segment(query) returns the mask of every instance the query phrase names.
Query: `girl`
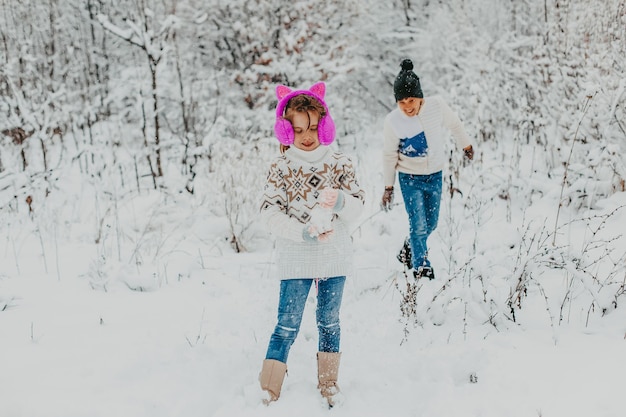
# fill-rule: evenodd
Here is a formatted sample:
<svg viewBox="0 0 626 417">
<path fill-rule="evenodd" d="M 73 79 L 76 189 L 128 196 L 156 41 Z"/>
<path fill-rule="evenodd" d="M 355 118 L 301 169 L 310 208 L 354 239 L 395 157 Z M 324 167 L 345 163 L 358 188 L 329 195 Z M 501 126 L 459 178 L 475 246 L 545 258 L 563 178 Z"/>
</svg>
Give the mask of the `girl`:
<svg viewBox="0 0 626 417">
<path fill-rule="evenodd" d="M 280 144 L 281 154 L 270 166 L 261 207 L 262 220 L 276 239 L 278 275 L 281 280 L 277 323 L 271 336 L 260 376 L 261 388 L 269 394 L 268 403 L 278 399 L 287 369 L 286 363 L 290 348 L 297 336 L 310 287 L 315 283 L 317 294 L 316 316 L 319 335 L 318 370 L 318 387 L 331 408 L 335 401 L 334 397 L 339 391 L 337 380 L 340 356 L 340 336 L 339 313 L 345 279 L 351 267 L 352 244 L 347 221 L 356 219 L 364 207 L 364 193 L 357 180 L 351 160 L 341 153 L 332 151 L 328 146 L 334 141 L 335 127 L 324 100 L 325 84 L 320 82 L 305 90 L 294 91 L 283 85 L 276 86 L 278 101 L 276 112 L 275 132 Z"/>
</svg>

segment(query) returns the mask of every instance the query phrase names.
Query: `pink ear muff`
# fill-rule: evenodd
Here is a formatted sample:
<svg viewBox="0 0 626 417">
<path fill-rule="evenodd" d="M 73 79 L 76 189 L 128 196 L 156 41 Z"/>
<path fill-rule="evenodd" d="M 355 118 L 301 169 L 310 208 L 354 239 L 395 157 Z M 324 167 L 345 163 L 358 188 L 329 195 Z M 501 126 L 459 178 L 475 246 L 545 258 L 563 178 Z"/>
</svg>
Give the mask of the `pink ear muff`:
<svg viewBox="0 0 626 417">
<path fill-rule="evenodd" d="M 283 85 L 276 86 L 276 94 L 279 101 L 276 110 L 276 119 L 274 127 L 274 131 L 277 138 L 281 144 L 289 146 L 294 143 L 295 135 L 291 123 L 283 118 L 284 110 L 289 100 L 296 95 L 305 94 L 313 97 L 319 101 L 324 107 L 326 111 L 326 115 L 318 122 L 318 136 L 320 143 L 325 146 L 329 145 L 334 141 L 336 130 L 335 126 L 326 104 L 323 98 L 325 94 L 325 84 L 321 82 L 315 84 L 308 90 L 302 90 L 294 91 Z"/>
<path fill-rule="evenodd" d="M 335 125 L 329 113 L 327 112 L 326 116 L 321 119 L 318 124 L 318 137 L 321 145 L 327 146 L 330 145 L 333 141 L 336 133 L 335 129 Z"/>
<path fill-rule="evenodd" d="M 277 118 L 274 127 L 274 132 L 280 143 L 287 146 L 291 145 L 294 141 L 295 136 L 293 128 L 290 122 L 281 116 L 277 116 Z"/>
</svg>

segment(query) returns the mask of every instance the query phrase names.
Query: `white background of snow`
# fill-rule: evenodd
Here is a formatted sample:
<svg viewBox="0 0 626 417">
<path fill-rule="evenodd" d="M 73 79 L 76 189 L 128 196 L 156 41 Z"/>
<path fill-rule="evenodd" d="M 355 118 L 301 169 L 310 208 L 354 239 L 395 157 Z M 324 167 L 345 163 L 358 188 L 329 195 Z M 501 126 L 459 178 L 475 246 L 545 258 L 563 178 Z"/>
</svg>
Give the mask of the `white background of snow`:
<svg viewBox="0 0 626 417">
<path fill-rule="evenodd" d="M 87 210 L 62 234 L 76 237 L 71 241 L 47 242 L 47 275 L 36 232 L 16 237 L 14 228 L 1 245 L 0 292 L 6 308 L 0 315 L 2 374 L 0 381 L 0 415 L 4 417 L 37 416 L 168 416 L 327 415 L 316 389 L 317 331 L 314 322 L 315 298 L 309 299 L 301 331 L 288 359 L 289 371 L 279 403 L 263 407 L 257 377 L 274 323 L 279 283 L 272 274 L 272 242 L 262 235 L 250 253 L 236 254 L 220 236 L 225 230 L 224 219 L 196 215 L 184 229 L 203 239 L 187 239 L 176 248 L 181 255 L 169 254 L 169 270 L 182 272 L 170 275 L 151 271 L 148 263 L 139 271 L 129 266 L 107 271 L 107 291 L 91 288 L 87 272 L 95 255 L 93 246 L 80 240 L 92 230 Z M 623 307 L 601 319 L 596 312 L 586 328 L 584 312 L 571 314 L 571 322 L 552 328 L 545 304 L 532 297 L 519 313 L 524 325 L 512 324 L 499 332 L 489 325 L 471 325 L 464 331 L 460 317 L 433 314 L 432 324 L 412 328 L 405 344 L 399 307 L 400 297 L 391 280 L 400 269 L 395 257 L 406 229 L 406 216 L 401 203 L 388 214 L 378 213 L 379 196 L 370 194 L 360 227 L 355 233 L 356 271 L 347 281 L 342 310 L 342 361 L 339 381 L 347 401 L 331 413 L 338 416 L 583 416 L 622 417 L 626 316 Z M 161 202 L 151 195 L 135 199 L 122 214 L 121 223 L 136 224 L 138 216 L 162 204 L 161 215 L 172 225 L 180 225 L 189 207 Z M 431 238 L 432 260 L 437 267 L 437 280 L 424 283 L 424 291 L 436 292 L 447 277 L 441 230 Z M 507 241 L 502 222 L 495 219 L 483 225 L 481 244 L 494 248 Z M 551 197 L 532 208 L 553 216 L 556 201 Z M 607 210 L 624 204 L 626 197 L 622 192 L 603 202 Z M 478 263 L 488 270 L 498 261 L 493 248 Z M 362 158 L 376 160 L 380 150 L 373 145 Z M 623 216 L 614 218 L 607 229 L 623 228 Z M 443 199 L 441 229 L 446 229 L 447 199 Z M 361 179 L 368 186 L 380 178 L 372 168 L 372 176 Z M 472 239 L 473 230 L 464 228 L 459 240 Z M 11 242 L 19 242 L 16 257 Z M 15 259 L 19 259 L 20 272 L 18 276 Z M 146 291 L 131 291 L 141 285 Z M 462 205 L 457 198 L 451 206 Z"/>
<path fill-rule="evenodd" d="M 0 417 L 185 416 L 327 416 L 316 388 L 317 333 L 314 322 L 314 299 L 309 300 L 301 333 L 290 354 L 289 371 L 280 401 L 268 407 L 261 406 L 257 377 L 274 323 L 279 283 L 272 274 L 273 255 L 270 240 L 260 235 L 249 253 L 235 254 L 225 240 L 229 233 L 225 218 L 205 207 L 206 201 L 145 194 L 120 201 L 118 219 L 106 218 L 102 245 L 115 252 L 118 229 L 130 235 L 121 263 L 106 262 L 102 282 L 95 281 L 93 270 L 102 249 L 93 243 L 97 220 L 110 202 L 95 205 L 96 185 L 80 178 L 76 170 L 59 171 L 56 191 L 32 217 L 12 218 L 0 224 L 0 367 Z M 626 414 L 624 402 L 626 311 L 623 306 L 603 317 L 596 311 L 589 316 L 577 302 L 564 323 L 553 328 L 541 295 L 531 294 L 519 314 L 522 324 L 496 330 L 488 324 L 463 326 L 463 318 L 434 306 L 424 327 L 412 328 L 405 344 L 398 295 L 391 280 L 400 270 L 395 257 L 406 232 L 406 218 L 401 204 L 388 214 L 377 213 L 382 190 L 379 151 L 382 114 L 356 150 L 357 169 L 369 199 L 361 228 L 355 233 L 356 271 L 347 281 L 342 310 L 342 363 L 339 380 L 347 401 L 331 413 L 336 416 L 478 416 L 483 417 L 570 416 L 620 417 Z M 511 191 L 521 193 L 513 202 L 511 223 L 504 220 L 504 202 L 486 199 L 485 220 L 479 231 L 480 258 L 474 262 L 478 270 L 499 273 L 512 265 L 503 261 L 501 248 L 518 241 L 524 226 L 534 221 L 553 225 L 560 191 L 560 179 L 531 175 L 529 157 L 518 172 L 507 169 L 508 160 L 488 161 L 502 149 L 478 148 L 476 158 L 485 157 L 485 164 L 464 168 L 462 190 L 490 194 L 489 178 L 514 174 Z M 433 73 L 446 55 L 439 32 L 419 33 L 434 47 L 426 51 L 422 80 L 426 90 L 448 90 L 445 74 Z M 448 274 L 446 199 L 438 232 L 429 241 L 438 280 L 424 283 L 423 292 L 431 294 L 438 291 Z M 452 199 L 452 219 L 463 225 L 455 241 L 462 250 L 470 247 L 477 233 L 460 209 L 465 199 Z M 164 242 L 165 254 L 157 259 L 144 259 L 140 269 L 128 264 L 133 245 L 156 245 Z M 625 193 L 618 193 L 594 207 L 603 214 L 626 204 Z M 565 286 L 563 271 L 555 270 L 545 276 L 546 287 L 556 294 Z M 607 224 L 606 230 L 623 235 L 626 218 L 623 208 Z M 579 225 L 567 229 L 572 248 L 584 242 L 585 230 Z M 329 102 L 337 123 L 342 124 L 340 100 L 329 88 Z M 140 238 L 149 225 L 161 231 L 164 240 L 152 241 L 156 233 L 151 229 L 146 240 Z M 432 27 L 446 26 L 445 10 L 435 15 Z M 489 44 L 466 36 L 471 42 L 469 50 L 487 48 Z M 566 209 L 561 214 L 561 224 L 581 214 Z M 265 167 L 250 166 L 249 176 L 263 176 Z M 29 180 L 16 175 L 12 177 L 16 190 Z M 544 198 L 527 197 L 526 192 L 541 190 Z M 486 184 L 483 189 L 473 188 L 481 174 Z M 626 246 L 623 238 L 615 244 L 622 254 Z M 509 287 L 496 288 L 506 299 Z M 101 188 L 115 191 L 114 181 Z M 453 252 L 461 261 L 467 252 Z M 561 123 L 572 125 L 573 115 Z M 456 55 L 458 43 L 447 54 Z M 484 94 L 477 86 L 474 97 Z M 552 308 L 561 304 L 554 296 Z M 514 155 L 508 148 L 501 155 Z"/>
</svg>

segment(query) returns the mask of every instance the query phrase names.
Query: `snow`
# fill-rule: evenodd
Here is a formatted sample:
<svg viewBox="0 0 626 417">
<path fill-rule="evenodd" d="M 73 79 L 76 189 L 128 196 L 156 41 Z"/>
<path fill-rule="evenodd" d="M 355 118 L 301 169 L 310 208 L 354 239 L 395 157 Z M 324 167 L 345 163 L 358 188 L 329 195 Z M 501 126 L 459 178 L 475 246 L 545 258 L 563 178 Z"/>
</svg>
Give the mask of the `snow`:
<svg viewBox="0 0 626 417">
<path fill-rule="evenodd" d="M 616 0 L 593 4 L 580 0 L 558 5 L 484 0 L 471 7 L 464 1 L 391 4 L 355 1 L 313 9 L 303 1 L 294 10 L 266 2 L 236 1 L 222 2 L 181 2 L 174 18 L 166 4 L 133 16 L 134 2 L 101 2 L 96 23 L 72 2 L 0 5 L 7 64 L 0 70 L 8 85 L 2 92 L 0 130 L 18 127 L 37 132 L 20 147 L 8 136 L 0 136 L 0 417 L 320 416 L 475 417 L 624 417 L 626 222 L 624 107 L 623 37 L 615 17 L 624 7 Z M 355 269 L 346 282 L 342 312 L 340 385 L 345 401 L 329 412 L 316 389 L 317 332 L 313 289 L 308 300 L 302 327 L 288 360 L 289 371 L 280 400 L 266 408 L 257 379 L 275 321 L 279 286 L 271 237 L 258 226 L 258 196 L 270 160 L 278 153 L 272 131 L 276 82 L 296 88 L 313 84 L 323 76 L 327 82 L 328 104 L 338 128 L 338 148 L 352 157 L 368 203 L 354 230 Z M 382 119 L 394 104 L 389 90 L 402 57 L 420 58 L 419 74 L 426 94 L 441 94 L 460 115 L 476 145 L 475 160 L 467 166 L 456 151 L 444 171 L 444 191 L 439 227 L 429 242 L 437 279 L 416 283 L 414 303 L 404 301 L 407 283 L 396 257 L 408 229 L 400 192 L 390 213 L 381 213 L 382 177 L 380 156 Z M 163 115 L 161 148 L 165 173 L 156 192 L 146 159 L 154 155 L 154 144 L 144 142 L 152 133 L 150 75 L 139 45 L 159 62 L 158 89 Z M 192 127 L 183 130 L 178 102 L 188 103 Z M 46 128 L 64 127 L 63 136 L 46 136 Z M 45 144 L 48 166 L 41 161 Z"/>
<path fill-rule="evenodd" d="M 107 284 L 98 286 L 93 273 L 94 245 L 62 239 L 62 232 L 55 248 L 47 241 L 45 262 L 35 233 L 14 235 L 3 242 L 0 277 L 0 357 L 4 359 L 0 389 L 1 417 L 38 416 L 247 416 L 328 415 L 316 388 L 317 332 L 314 321 L 314 295 L 310 295 L 301 331 L 288 360 L 289 372 L 279 401 L 264 407 L 257 377 L 274 324 L 279 284 L 273 273 L 273 252 L 270 238 L 260 234 L 253 251 L 236 254 L 219 235 L 225 231 L 220 217 L 196 219 L 186 226 L 178 220 L 188 208 L 145 195 L 135 198 L 132 210 L 120 210 L 120 223 L 142 230 L 140 212 L 157 224 L 164 219 L 202 236 L 204 241 L 189 239 L 177 244 L 178 254 L 169 254 L 166 272 L 147 261 L 140 268 L 107 261 L 102 269 Z M 560 325 L 553 322 L 542 297 L 527 297 L 516 323 L 503 321 L 497 327 L 462 318 L 482 315 L 483 303 L 473 302 L 475 286 L 451 287 L 434 302 L 417 305 L 419 325 L 403 320 L 400 311 L 400 294 L 392 280 L 404 285 L 401 267 L 394 258 L 407 223 L 401 202 L 389 214 L 377 211 L 378 195 L 369 195 L 368 209 L 355 233 L 356 271 L 347 281 L 342 310 L 342 361 L 339 380 L 346 401 L 331 411 L 336 416 L 587 416 L 617 417 L 623 415 L 624 341 L 626 317 L 623 306 L 603 317 L 576 310 Z M 496 275 L 513 272 L 497 258 L 498 247 L 513 245 L 521 238 L 514 228 L 498 218 L 498 205 L 491 205 L 491 219 L 483 223 L 478 240 L 484 254 L 475 269 Z M 449 222 L 448 207 L 460 209 L 461 200 L 444 201 L 440 229 L 430 240 L 438 279 L 421 283 L 422 300 L 431 300 L 450 279 L 445 243 Z M 605 211 L 619 210 L 608 230 L 623 224 L 624 192 L 601 202 Z M 84 220 L 72 226 L 72 236 L 88 236 L 93 226 Z M 545 291 L 562 287 L 563 271 L 554 270 L 552 285 L 544 276 Z M 476 231 L 466 226 L 458 238 L 463 246 L 470 246 Z M 464 312 L 455 307 L 455 296 L 465 301 Z M 545 209 L 535 205 L 537 222 Z M 545 205 L 554 207 L 555 191 Z M 17 255 L 13 252 L 11 241 L 18 242 Z M 506 297 L 508 287 L 496 289 Z"/>
</svg>

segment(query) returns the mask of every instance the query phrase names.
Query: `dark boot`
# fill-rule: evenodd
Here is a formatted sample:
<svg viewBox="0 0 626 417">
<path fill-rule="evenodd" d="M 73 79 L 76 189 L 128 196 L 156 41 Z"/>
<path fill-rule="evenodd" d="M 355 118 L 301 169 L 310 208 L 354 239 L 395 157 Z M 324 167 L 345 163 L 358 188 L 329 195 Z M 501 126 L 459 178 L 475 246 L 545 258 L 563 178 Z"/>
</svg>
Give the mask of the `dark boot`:
<svg viewBox="0 0 626 417">
<path fill-rule="evenodd" d="M 413 272 L 415 279 L 427 278 L 432 281 L 435 277 L 434 271 L 432 267 L 430 266 L 422 266 L 415 270 Z"/>
<path fill-rule="evenodd" d="M 402 247 L 396 258 L 402 264 L 409 270 L 413 268 L 412 261 L 412 256 L 409 238 L 407 237 L 404 242 Z"/>
</svg>

